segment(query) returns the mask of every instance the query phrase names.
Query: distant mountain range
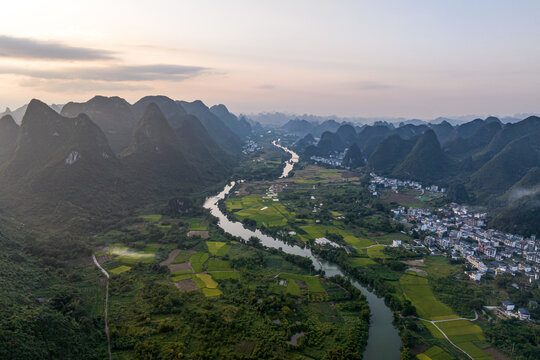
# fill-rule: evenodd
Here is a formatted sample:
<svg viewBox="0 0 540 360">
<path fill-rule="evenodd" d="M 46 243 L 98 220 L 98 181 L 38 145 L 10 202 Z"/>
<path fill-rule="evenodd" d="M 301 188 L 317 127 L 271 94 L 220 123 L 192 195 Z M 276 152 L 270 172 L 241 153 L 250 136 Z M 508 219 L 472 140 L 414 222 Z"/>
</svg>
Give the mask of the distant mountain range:
<svg viewBox="0 0 540 360">
<path fill-rule="evenodd" d="M 459 194 L 457 201 L 465 198 L 477 204 L 489 205 L 498 211 L 497 221 L 505 226 L 540 233 L 540 222 L 527 220 L 530 212 L 538 211 L 540 187 L 540 117 L 532 116 L 518 122 L 505 124 L 498 118 L 477 119 L 455 126 L 446 121 L 435 124 L 408 124 L 397 127 L 386 125 L 364 126 L 359 129 L 347 124 L 342 125 L 335 131 L 325 130 L 318 141 L 309 133 L 293 144 L 293 148 L 305 157 L 322 156 L 344 152 L 349 167 L 353 153 L 356 159 L 362 153 L 368 169 L 381 175 L 421 181 L 425 184 L 437 184 L 459 190 L 450 192 L 450 196 Z M 291 121 L 282 128 L 310 126 L 312 130 L 316 128 L 313 124 L 308 125 L 301 121 Z M 513 221 L 504 221 L 511 216 Z M 355 167 L 362 163 L 357 161 Z"/>
<path fill-rule="evenodd" d="M 32 100 L 26 107 L 19 126 L 12 115 L 4 115 L 0 120 L 0 212 L 6 212 L 37 221 L 39 225 L 47 226 L 54 223 L 60 229 L 75 227 L 92 229 L 92 219 L 104 218 L 103 214 L 117 214 L 127 211 L 144 202 L 180 195 L 187 196 L 226 179 L 237 162 L 244 139 L 251 134 L 250 124 L 228 112 L 223 104 L 212 110 L 199 101 L 191 103 L 176 101 L 163 96 L 144 97 L 133 105 L 121 98 L 97 96 L 84 103 L 68 103 L 58 112 L 39 100 Z"/>
<path fill-rule="evenodd" d="M 445 121 L 453 125 L 459 125 L 481 117 L 477 115 L 471 115 L 444 117 L 440 117 L 433 119 L 410 119 L 402 117 L 347 117 L 332 115 L 324 116 L 309 114 L 300 114 L 277 112 L 263 112 L 259 113 L 244 114 L 245 117 L 260 123 L 264 126 L 278 128 L 286 124 L 292 120 L 303 120 L 311 123 L 315 125 L 323 123 L 328 120 L 332 120 L 339 123 L 350 123 L 356 126 L 367 125 L 373 125 L 377 123 L 385 123 L 392 124 L 396 126 L 401 126 L 409 124 L 415 125 L 428 124 L 437 124 Z M 531 116 L 540 116 L 540 113 L 523 113 L 499 117 L 502 123 L 512 123 L 520 121 Z"/>
</svg>

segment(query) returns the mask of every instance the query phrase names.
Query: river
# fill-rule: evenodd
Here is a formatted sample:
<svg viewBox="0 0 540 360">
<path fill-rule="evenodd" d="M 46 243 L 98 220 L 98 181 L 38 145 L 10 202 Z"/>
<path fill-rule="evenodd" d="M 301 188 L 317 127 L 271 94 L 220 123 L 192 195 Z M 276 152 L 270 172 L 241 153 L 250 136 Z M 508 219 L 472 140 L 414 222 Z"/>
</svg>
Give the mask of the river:
<svg viewBox="0 0 540 360">
<path fill-rule="evenodd" d="M 366 296 L 371 312 L 371 317 L 368 342 L 362 357 L 367 360 L 386 360 L 399 359 L 401 342 L 398 331 L 392 324 L 393 318 L 392 312 L 386 305 L 383 300 L 356 282 L 352 283 Z M 278 239 L 265 234 L 258 230 L 251 230 L 246 228 L 239 222 L 229 220 L 218 207 L 218 202 L 226 197 L 234 187 L 235 181 L 224 187 L 220 193 L 206 199 L 204 206 L 213 215 L 219 219 L 218 224 L 224 231 L 247 241 L 250 237 L 254 236 L 260 239 L 263 245 L 273 248 L 279 248 L 287 253 L 303 256 L 311 259 L 316 269 L 321 269 L 325 271 L 325 276 L 330 277 L 337 275 L 346 276 L 337 265 L 315 257 L 308 247 L 302 248 L 298 246 L 290 245 Z M 287 162 L 280 178 L 284 178 L 289 175 L 298 159 L 298 155 L 290 150 L 277 144 L 274 140 L 274 145 L 279 147 L 293 156 Z"/>
</svg>

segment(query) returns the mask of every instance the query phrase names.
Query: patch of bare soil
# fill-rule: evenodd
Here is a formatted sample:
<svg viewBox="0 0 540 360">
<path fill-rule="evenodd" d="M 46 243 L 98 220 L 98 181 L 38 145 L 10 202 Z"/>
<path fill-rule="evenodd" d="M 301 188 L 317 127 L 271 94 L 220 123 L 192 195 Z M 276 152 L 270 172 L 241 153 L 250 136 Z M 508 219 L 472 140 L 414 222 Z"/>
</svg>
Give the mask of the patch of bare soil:
<svg viewBox="0 0 540 360">
<path fill-rule="evenodd" d="M 303 281 L 295 280 L 294 281 L 296 282 L 300 289 L 306 290 L 310 289 L 309 288 Z"/>
<path fill-rule="evenodd" d="M 511 360 L 511 357 L 510 357 L 494 347 L 490 347 L 482 350 L 485 351 L 485 352 L 496 360 Z"/>
<path fill-rule="evenodd" d="M 191 279 L 187 279 L 177 282 L 175 282 L 174 285 L 181 291 L 188 291 L 197 290 L 198 288 L 197 284 Z"/>
<path fill-rule="evenodd" d="M 419 259 L 421 260 L 413 260 L 401 261 L 405 264 L 415 267 L 422 267 L 426 266 L 423 259 Z"/>
<path fill-rule="evenodd" d="M 165 266 L 167 266 L 171 264 L 174 260 L 178 254 L 181 250 L 180 249 L 176 249 L 172 251 L 171 252 L 168 256 L 168 258 L 160 263 L 160 265 Z"/>
<path fill-rule="evenodd" d="M 195 236 L 200 236 L 200 237 L 205 239 L 209 237 L 209 235 L 208 231 L 194 230 L 190 231 L 186 234 L 190 237 Z"/>
<path fill-rule="evenodd" d="M 182 271 L 187 271 L 185 270 L 193 271 L 189 261 L 186 262 L 178 264 L 172 264 L 168 265 L 169 268 L 171 272 Z"/>
</svg>

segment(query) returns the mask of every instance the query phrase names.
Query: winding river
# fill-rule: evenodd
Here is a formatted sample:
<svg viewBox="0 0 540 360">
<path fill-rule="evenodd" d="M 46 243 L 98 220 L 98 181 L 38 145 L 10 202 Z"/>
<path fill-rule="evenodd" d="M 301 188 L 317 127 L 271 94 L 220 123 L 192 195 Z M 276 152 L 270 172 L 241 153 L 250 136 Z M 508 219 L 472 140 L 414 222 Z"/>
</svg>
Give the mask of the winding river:
<svg viewBox="0 0 540 360">
<path fill-rule="evenodd" d="M 386 305 L 383 300 L 356 282 L 352 283 L 366 296 L 371 312 L 371 316 L 368 343 L 362 358 L 369 360 L 383 360 L 399 359 L 401 342 L 398 331 L 392 324 L 393 318 L 392 312 Z M 224 187 L 220 193 L 206 199 L 204 207 L 219 219 L 218 225 L 225 231 L 246 240 L 253 236 L 258 237 L 263 245 L 273 248 L 279 248 L 287 253 L 303 256 L 311 259 L 316 269 L 321 269 L 325 271 L 325 276 L 330 277 L 337 275 L 346 276 L 337 265 L 315 257 L 309 249 L 287 244 L 278 239 L 265 234 L 258 230 L 248 230 L 239 222 L 229 220 L 218 207 L 218 202 L 226 197 L 234 187 L 235 181 Z M 280 178 L 284 178 L 289 175 L 298 159 L 298 155 L 292 151 L 278 144 L 274 140 L 273 144 L 292 155 L 291 159 L 287 162 Z"/>
</svg>

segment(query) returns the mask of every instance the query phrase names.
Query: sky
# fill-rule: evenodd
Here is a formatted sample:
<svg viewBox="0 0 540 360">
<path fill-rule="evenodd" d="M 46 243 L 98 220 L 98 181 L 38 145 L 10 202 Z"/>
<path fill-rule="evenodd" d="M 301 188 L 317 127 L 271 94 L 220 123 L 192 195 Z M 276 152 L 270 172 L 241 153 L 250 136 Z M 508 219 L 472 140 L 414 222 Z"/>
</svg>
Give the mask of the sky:
<svg viewBox="0 0 540 360">
<path fill-rule="evenodd" d="M 108 96 L 118 95 L 133 103 L 144 95 L 158 94 L 189 101 L 200 99 L 208 105 L 224 103 L 235 113 L 281 112 L 363 117 L 389 116 L 427 119 L 442 116 L 467 115 L 505 115 L 540 112 L 540 1 L 509 0 L 406 0 L 349 1 L 343 0 L 281 0 L 113 1 L 19 1 L 4 2 L 0 7 L 0 107 L 9 106 L 13 109 L 36 97 L 48 103 L 65 103 L 69 101 L 85 101 L 97 94 Z"/>
</svg>

